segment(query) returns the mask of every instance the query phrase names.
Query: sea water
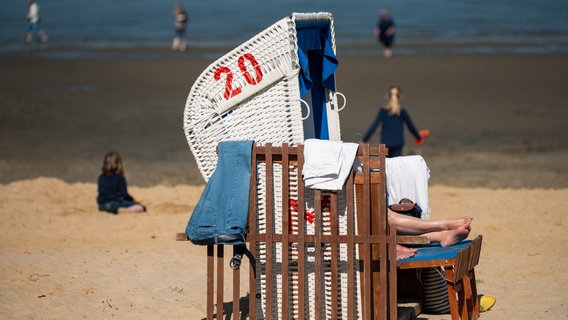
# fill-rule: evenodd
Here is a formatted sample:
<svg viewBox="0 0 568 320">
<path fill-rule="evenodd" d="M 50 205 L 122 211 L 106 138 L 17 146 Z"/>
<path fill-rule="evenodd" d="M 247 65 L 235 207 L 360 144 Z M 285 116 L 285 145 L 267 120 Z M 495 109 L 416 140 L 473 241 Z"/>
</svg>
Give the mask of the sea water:
<svg viewBox="0 0 568 320">
<path fill-rule="evenodd" d="M 324 11 L 333 13 L 338 46 L 377 44 L 371 35 L 381 9 L 385 9 L 392 15 L 397 27 L 396 40 L 397 54 L 414 54 L 424 52 L 507 52 L 568 53 L 568 0 L 387 0 L 381 1 L 353 0 L 186 0 L 180 2 L 184 4 L 190 17 L 188 28 L 188 41 L 190 48 L 222 47 L 235 47 L 278 20 L 295 12 L 315 12 Z M 172 12 L 175 1 L 153 0 L 37 0 L 40 8 L 42 26 L 49 36 L 49 41 L 41 46 L 51 49 L 134 48 L 169 48 L 173 34 Z M 28 50 L 29 46 L 25 43 L 27 4 L 26 0 L 0 0 L 0 52 L 15 52 Z M 371 54 L 379 54 L 379 50 L 373 50 Z"/>
</svg>

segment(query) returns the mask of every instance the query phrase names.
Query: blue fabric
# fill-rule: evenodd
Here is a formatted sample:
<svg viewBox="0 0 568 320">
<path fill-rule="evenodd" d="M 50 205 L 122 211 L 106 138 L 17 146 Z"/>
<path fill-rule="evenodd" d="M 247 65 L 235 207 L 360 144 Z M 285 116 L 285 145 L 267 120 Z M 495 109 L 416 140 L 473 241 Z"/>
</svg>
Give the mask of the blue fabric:
<svg viewBox="0 0 568 320">
<path fill-rule="evenodd" d="M 312 81 L 307 71 L 308 69 L 308 58 L 305 53 L 301 50 L 299 48 L 298 52 L 299 60 L 299 65 L 300 63 L 301 70 L 299 74 L 300 96 L 301 97 L 303 98 L 308 91 L 311 90 L 313 82 Z"/>
<path fill-rule="evenodd" d="M 387 30 L 392 27 L 393 28 L 396 26 L 394 22 L 395 21 L 390 18 L 386 18 L 388 19 L 380 19 L 378 23 L 377 24 L 377 28 L 379 28 L 380 32 L 378 40 L 386 47 L 388 48 L 392 47 L 392 46 L 394 42 L 394 34 L 390 35 L 386 34 Z"/>
<path fill-rule="evenodd" d="M 296 25 L 298 44 L 298 52 L 300 56 L 300 51 L 311 51 L 318 52 L 323 58 L 321 61 L 322 65 L 321 76 L 322 82 L 326 88 L 336 92 L 334 74 L 338 67 L 338 61 L 332 47 L 332 40 L 328 22 L 311 22 L 301 23 L 301 22 Z M 301 72 L 306 73 L 307 71 L 305 64 L 302 68 Z M 316 76 L 311 72 L 311 78 Z M 305 91 L 301 96 L 305 95 Z"/>
<path fill-rule="evenodd" d="M 328 22 L 301 22 L 296 25 L 298 44 L 298 53 L 301 70 L 299 75 L 300 89 L 300 96 L 303 98 L 307 92 L 311 90 L 312 96 L 312 113 L 314 121 L 315 134 L 317 139 L 329 139 L 329 133 L 327 121 L 325 89 L 336 91 L 334 74 L 338 66 L 338 61 L 332 47 L 330 28 Z"/>
<path fill-rule="evenodd" d="M 122 201 L 111 201 L 102 203 L 98 205 L 99 209 L 99 211 L 103 211 L 115 214 L 119 214 L 118 213 L 119 208 L 128 208 L 137 204 L 138 203 L 136 203 L 132 201 L 120 200 Z"/>
<path fill-rule="evenodd" d="M 329 136 L 327 117 L 327 113 L 325 91 L 325 87 L 321 77 L 313 76 L 312 78 L 313 82 L 311 91 L 313 118 L 315 135 L 317 139 L 328 140 Z M 313 75 L 323 75 L 323 63 L 321 53 L 317 51 L 308 51 L 308 59 L 311 63 L 309 65 L 309 72 Z"/>
<path fill-rule="evenodd" d="M 396 261 L 399 262 L 406 262 L 421 261 L 430 260 L 451 259 L 455 258 L 460 250 L 468 246 L 471 242 L 470 240 L 462 241 L 455 245 L 446 247 L 442 247 L 438 244 L 434 244 L 424 245 L 416 247 L 417 251 L 415 256 L 410 258 L 402 259 Z"/>
<path fill-rule="evenodd" d="M 198 202 L 187 224 L 186 233 L 191 241 L 197 240 L 214 239 L 214 243 L 225 243 L 217 241 L 218 237 L 226 235 L 238 235 L 240 239 L 227 244 L 237 245 L 245 243 L 245 232 L 248 214 L 248 205 L 250 186 L 252 150 L 253 140 L 245 141 L 224 141 L 219 143 L 218 147 L 219 155 L 216 168 L 206 185 Z"/>
<path fill-rule="evenodd" d="M 125 177 L 116 173 L 111 174 L 113 175 L 108 175 L 102 174 L 98 177 L 97 186 L 98 189 L 97 202 L 100 205 L 106 202 L 117 201 L 133 201 L 133 197 L 128 193 L 127 188 L 127 183 Z"/>
</svg>

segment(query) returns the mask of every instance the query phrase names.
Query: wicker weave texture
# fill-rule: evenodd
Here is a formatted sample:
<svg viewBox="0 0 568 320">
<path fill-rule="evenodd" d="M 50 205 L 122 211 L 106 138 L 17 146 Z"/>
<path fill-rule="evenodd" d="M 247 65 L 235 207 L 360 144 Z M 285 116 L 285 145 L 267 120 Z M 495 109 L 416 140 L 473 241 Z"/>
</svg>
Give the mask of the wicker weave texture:
<svg viewBox="0 0 568 320">
<path fill-rule="evenodd" d="M 184 113 L 184 133 L 202 175 L 207 181 L 216 167 L 216 147 L 219 141 L 254 139 L 257 143 L 270 142 L 277 144 L 284 142 L 293 143 L 300 143 L 304 141 L 301 105 L 299 95 L 297 52 L 294 24 L 290 18 L 284 18 L 210 65 L 198 78 L 192 87 L 186 102 Z M 234 96 L 227 95 L 227 86 L 242 91 Z M 251 77 L 258 84 L 249 84 Z M 246 68 L 246 73 L 242 71 L 241 67 Z M 256 72 L 260 70 L 261 78 Z M 259 64 L 254 65 L 252 59 Z"/>
</svg>

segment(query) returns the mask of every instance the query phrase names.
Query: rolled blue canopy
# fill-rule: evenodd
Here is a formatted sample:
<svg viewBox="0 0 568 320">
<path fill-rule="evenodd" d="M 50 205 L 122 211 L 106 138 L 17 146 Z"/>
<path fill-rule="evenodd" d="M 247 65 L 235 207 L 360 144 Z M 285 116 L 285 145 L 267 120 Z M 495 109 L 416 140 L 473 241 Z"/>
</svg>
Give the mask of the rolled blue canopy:
<svg viewBox="0 0 568 320">
<path fill-rule="evenodd" d="M 328 123 L 327 119 L 325 89 L 336 91 L 334 74 L 338 66 L 338 61 L 332 47 L 330 28 L 329 22 L 297 22 L 296 28 L 298 43 L 298 53 L 301 70 L 299 75 L 300 91 L 300 96 L 303 98 L 309 90 L 312 95 L 312 113 L 314 121 L 315 134 L 317 139 L 329 139 Z"/>
</svg>

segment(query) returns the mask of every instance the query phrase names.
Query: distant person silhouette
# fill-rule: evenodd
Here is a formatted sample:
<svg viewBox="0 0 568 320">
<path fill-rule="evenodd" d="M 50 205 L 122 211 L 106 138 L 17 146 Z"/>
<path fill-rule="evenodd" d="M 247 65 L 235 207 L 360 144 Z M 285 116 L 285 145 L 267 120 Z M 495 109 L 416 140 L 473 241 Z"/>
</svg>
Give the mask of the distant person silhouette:
<svg viewBox="0 0 568 320">
<path fill-rule="evenodd" d="M 405 143 L 404 138 L 404 125 L 406 124 L 411 133 L 416 139 L 415 144 L 419 145 L 423 143 L 423 139 L 429 134 L 428 130 L 418 131 L 414 125 L 412 120 L 407 110 L 401 106 L 400 102 L 402 97 L 401 90 L 398 86 L 391 86 L 388 95 L 388 104 L 380 109 L 377 116 L 372 124 L 363 138 L 363 142 L 367 142 L 374 133 L 380 124 L 382 124 L 381 131 L 381 143 L 385 144 L 388 149 L 388 157 L 397 157 L 402 155 L 403 147 Z"/>
<path fill-rule="evenodd" d="M 37 35 L 42 42 L 46 42 L 48 39 L 48 37 L 41 27 L 40 22 L 39 5 L 33 0 L 28 0 L 28 4 L 29 8 L 27 16 L 28 23 L 27 25 L 27 29 L 26 42 L 29 43 L 33 42 L 34 34 Z"/>
<path fill-rule="evenodd" d="M 383 55 L 388 58 L 389 58 L 393 55 L 392 48 L 394 44 L 395 36 L 395 23 L 386 10 L 382 9 L 379 14 L 379 19 L 374 30 L 374 35 L 384 48 L 383 51 Z"/>
<path fill-rule="evenodd" d="M 182 4 L 178 2 L 174 8 L 173 14 L 175 34 L 172 44 L 172 49 L 174 50 L 185 51 L 187 46 L 186 39 L 186 32 L 187 24 L 189 20 L 189 17 L 187 13 Z"/>
</svg>

